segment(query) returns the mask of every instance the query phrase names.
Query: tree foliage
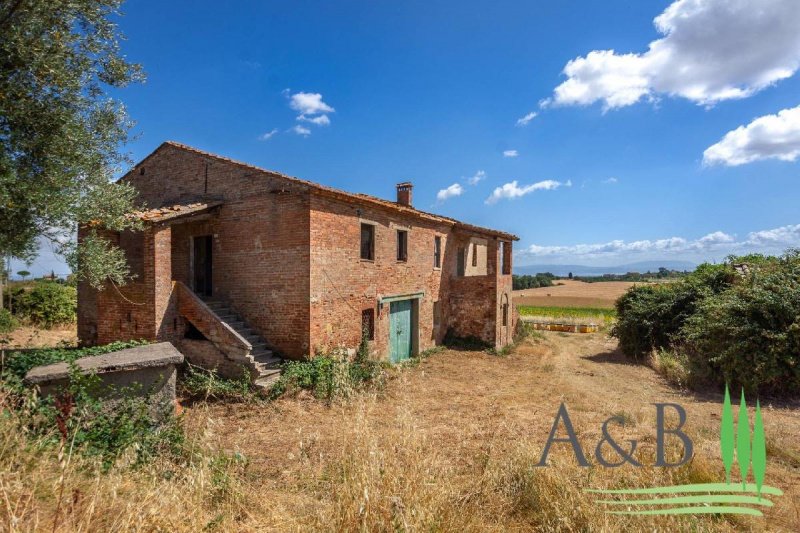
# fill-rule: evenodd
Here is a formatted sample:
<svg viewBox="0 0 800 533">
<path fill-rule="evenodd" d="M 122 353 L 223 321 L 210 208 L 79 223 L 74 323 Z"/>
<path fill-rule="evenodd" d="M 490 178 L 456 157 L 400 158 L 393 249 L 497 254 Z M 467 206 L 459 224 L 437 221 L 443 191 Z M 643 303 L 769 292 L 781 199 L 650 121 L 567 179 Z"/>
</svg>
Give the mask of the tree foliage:
<svg viewBox="0 0 800 533">
<path fill-rule="evenodd" d="M 111 18 L 120 14 L 121 0 L 5 0 L 0 3 L 0 254 L 28 259 L 35 255 L 38 237 L 48 239 L 62 252 L 73 259 L 90 254 L 112 253 L 96 246 L 91 250 L 75 243 L 76 225 L 92 222 L 112 230 L 120 230 L 136 226 L 125 214 L 134 209 L 134 191 L 126 185 L 111 183 L 111 176 L 128 162 L 119 147 L 127 140 L 131 123 L 122 104 L 109 97 L 108 90 L 120 88 L 143 79 L 140 67 L 127 61 L 120 51 L 119 43 L 122 37 Z M 110 263 L 105 260 L 96 260 L 79 264 L 78 276 L 95 284 L 108 276 L 107 272 L 90 270 Z"/>
</svg>

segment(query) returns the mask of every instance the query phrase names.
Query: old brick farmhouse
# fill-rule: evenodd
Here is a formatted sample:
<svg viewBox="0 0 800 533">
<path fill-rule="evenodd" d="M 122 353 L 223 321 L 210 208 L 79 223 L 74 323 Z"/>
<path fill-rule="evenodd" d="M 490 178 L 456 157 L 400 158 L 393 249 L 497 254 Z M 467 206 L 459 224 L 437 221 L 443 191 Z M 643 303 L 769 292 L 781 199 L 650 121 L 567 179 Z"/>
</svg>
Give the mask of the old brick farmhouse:
<svg viewBox="0 0 800 533">
<path fill-rule="evenodd" d="M 301 358 L 335 348 L 356 349 L 365 330 L 373 357 L 399 361 L 441 343 L 447 333 L 459 337 L 475 337 L 498 348 L 511 342 L 516 319 L 511 303 L 512 243 L 517 236 L 417 210 L 412 205 L 412 184 L 398 184 L 396 202 L 350 193 L 262 169 L 175 143 L 165 142 L 121 179 L 137 189 L 146 210 L 135 214 L 145 223 L 142 232 L 102 232 L 124 250 L 135 278 L 125 286 L 96 291 L 84 284 L 79 286 L 79 336 L 84 345 L 139 338 L 172 342 L 191 361 L 232 374 L 244 365 L 261 381 L 273 375 L 281 358 Z"/>
</svg>

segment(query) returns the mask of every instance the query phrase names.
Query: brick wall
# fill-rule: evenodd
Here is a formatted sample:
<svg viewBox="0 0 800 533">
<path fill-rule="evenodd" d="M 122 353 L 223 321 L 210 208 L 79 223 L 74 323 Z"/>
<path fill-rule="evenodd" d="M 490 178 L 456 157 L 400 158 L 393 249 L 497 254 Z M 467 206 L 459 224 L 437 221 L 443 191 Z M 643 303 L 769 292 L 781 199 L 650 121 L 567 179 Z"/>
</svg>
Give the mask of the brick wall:
<svg viewBox="0 0 800 533">
<path fill-rule="evenodd" d="M 417 308 L 419 352 L 440 343 L 449 329 L 458 336 L 475 336 L 497 346 L 507 343 L 513 328 L 512 318 L 506 327 L 501 325 L 503 296 L 510 296 L 511 276 L 500 275 L 499 241 L 494 237 L 461 229 L 454 232 L 453 225 L 398 213 L 390 208 L 355 203 L 315 191 L 303 183 L 290 182 L 275 175 L 166 145 L 139 165 L 124 179 L 140 191 L 140 200 L 152 207 L 204 200 L 223 200 L 223 205 L 197 219 L 179 219 L 168 225 L 156 225 L 139 234 L 110 236 L 129 253 L 134 270 L 143 276 L 119 290 L 111 288 L 98 292 L 79 284 L 79 336 L 84 343 L 102 343 L 120 339 L 145 338 L 179 341 L 186 327 L 177 309 L 172 279 L 190 286 L 191 240 L 194 236 L 212 235 L 214 298 L 226 302 L 282 356 L 296 358 L 337 347 L 356 348 L 360 340 L 362 310 L 375 310 L 375 338 L 370 347 L 376 357 L 388 356 L 389 304 L 379 305 L 380 298 L 423 292 Z M 375 226 L 375 257 L 372 261 L 360 259 L 361 222 Z M 397 261 L 397 229 L 408 230 L 408 259 L 404 262 Z M 459 247 L 467 249 L 469 277 L 457 277 Z M 442 268 L 434 268 L 434 236 L 441 236 Z M 471 242 L 479 241 L 479 267 L 471 267 Z M 434 307 L 437 303 L 439 321 L 434 325 Z"/>
</svg>

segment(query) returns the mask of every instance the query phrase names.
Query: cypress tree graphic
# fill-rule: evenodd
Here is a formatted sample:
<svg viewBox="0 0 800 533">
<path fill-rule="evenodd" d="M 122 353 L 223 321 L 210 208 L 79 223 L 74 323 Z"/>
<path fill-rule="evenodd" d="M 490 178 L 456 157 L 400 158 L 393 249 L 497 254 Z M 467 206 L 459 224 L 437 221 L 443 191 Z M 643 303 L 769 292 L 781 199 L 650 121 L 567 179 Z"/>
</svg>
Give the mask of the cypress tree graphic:
<svg viewBox="0 0 800 533">
<path fill-rule="evenodd" d="M 742 388 L 739 410 L 739 415 L 736 442 L 736 453 L 742 480 L 742 488 L 746 490 L 746 484 L 750 463 L 750 430 L 745 398 L 744 393 L 744 389 Z"/>
<path fill-rule="evenodd" d="M 761 494 L 763 483 L 765 478 L 766 464 L 766 445 L 764 427 L 760 407 L 760 401 L 757 400 L 757 404 L 755 416 L 752 455 L 752 465 L 754 477 L 756 482 L 759 500 L 761 498 Z"/>
<path fill-rule="evenodd" d="M 721 447 L 721 453 L 726 475 L 726 483 L 731 484 L 731 472 L 734 460 L 735 435 L 733 415 L 728 386 L 726 383 L 725 391 L 725 395 L 722 414 L 720 439 Z"/>
</svg>

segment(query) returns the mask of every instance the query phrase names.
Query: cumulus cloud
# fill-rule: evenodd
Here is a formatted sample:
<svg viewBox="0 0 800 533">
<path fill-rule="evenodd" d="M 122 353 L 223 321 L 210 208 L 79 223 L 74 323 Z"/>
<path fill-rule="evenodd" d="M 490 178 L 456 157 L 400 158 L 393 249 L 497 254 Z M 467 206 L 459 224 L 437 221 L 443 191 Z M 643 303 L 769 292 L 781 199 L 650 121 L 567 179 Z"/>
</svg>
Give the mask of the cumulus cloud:
<svg viewBox="0 0 800 533">
<path fill-rule="evenodd" d="M 475 175 L 471 177 L 467 180 L 469 184 L 474 186 L 478 184 L 478 183 L 486 178 L 486 172 L 482 170 L 478 170 Z"/>
<path fill-rule="evenodd" d="M 310 123 L 321 126 L 326 126 L 330 124 L 330 118 L 326 115 L 319 115 L 314 117 L 310 117 L 305 115 L 299 115 L 296 120 Z"/>
<path fill-rule="evenodd" d="M 333 107 L 324 102 L 320 93 L 314 93 L 298 92 L 290 95 L 290 89 L 285 89 L 282 93 L 289 98 L 289 104 L 290 108 L 298 112 L 296 120 L 318 126 L 328 126 L 331 122 L 328 114 L 336 112 Z M 290 130 L 300 135 L 307 136 L 311 134 L 311 130 L 307 127 L 298 125 Z"/>
<path fill-rule="evenodd" d="M 733 235 L 720 231 L 716 231 L 696 239 L 689 239 L 681 237 L 672 237 L 663 239 L 630 241 L 617 240 L 601 243 L 558 246 L 545 246 L 533 244 L 522 250 L 518 255 L 530 258 L 542 258 L 570 260 L 591 260 L 607 258 L 624 259 L 642 258 L 647 256 L 662 258 L 666 256 L 696 257 L 702 260 L 712 257 L 723 257 L 729 254 L 736 254 L 758 252 L 779 253 L 786 248 L 800 246 L 800 223 L 767 230 L 751 232 L 743 239 L 738 239 Z"/>
<path fill-rule="evenodd" d="M 702 105 L 710 105 L 723 100 L 743 98 L 792 75 L 800 68 L 800 12 L 796 0 L 676 0 L 654 19 L 655 28 L 664 36 L 650 43 L 647 51 L 642 53 L 618 53 L 613 50 L 596 50 L 568 62 L 563 71 L 567 78 L 542 105 L 587 105 L 601 101 L 605 110 L 631 105 L 643 99 L 652 100 L 663 94 L 685 98 Z"/>
<path fill-rule="evenodd" d="M 502 199 L 513 199 L 518 198 L 539 190 L 554 190 L 562 186 L 569 187 L 572 185 L 571 181 L 561 182 L 554 180 L 545 180 L 528 185 L 519 186 L 518 181 L 514 180 L 499 187 L 495 188 L 491 195 L 485 201 L 486 204 L 494 204 Z"/>
<path fill-rule="evenodd" d="M 313 115 L 331 113 L 335 112 L 334 108 L 324 102 L 320 93 L 312 93 L 298 92 L 290 96 L 290 106 L 293 110 L 297 111 L 302 115 Z"/>
<path fill-rule="evenodd" d="M 436 197 L 438 202 L 443 202 L 450 198 L 459 196 L 463 194 L 464 190 L 462 186 L 457 183 L 455 183 L 444 189 L 439 190 Z"/>
<path fill-rule="evenodd" d="M 516 121 L 516 125 L 519 126 L 525 126 L 531 122 L 538 114 L 537 112 L 530 112 Z"/>
<path fill-rule="evenodd" d="M 292 132 L 298 135 L 300 135 L 306 137 L 311 134 L 311 130 L 303 126 L 299 125 L 296 125 L 291 128 L 288 131 Z"/>
<path fill-rule="evenodd" d="M 258 135 L 258 140 L 262 141 L 266 141 L 270 139 L 278 133 L 278 129 L 276 128 L 268 132 L 264 133 L 259 136 Z"/>
<path fill-rule="evenodd" d="M 755 119 L 747 125 L 743 125 L 729 132 L 718 142 L 705 150 L 703 156 L 704 163 L 708 165 L 720 164 L 730 166 L 736 166 L 764 159 L 776 159 L 784 161 L 796 161 L 800 155 L 800 106 L 782 110 L 776 114 L 763 116 Z"/>
<path fill-rule="evenodd" d="M 513 150 L 506 150 L 503 152 L 503 156 L 509 158 L 517 157 L 518 156 L 518 152 L 519 151 L 511 149 Z"/>
</svg>

